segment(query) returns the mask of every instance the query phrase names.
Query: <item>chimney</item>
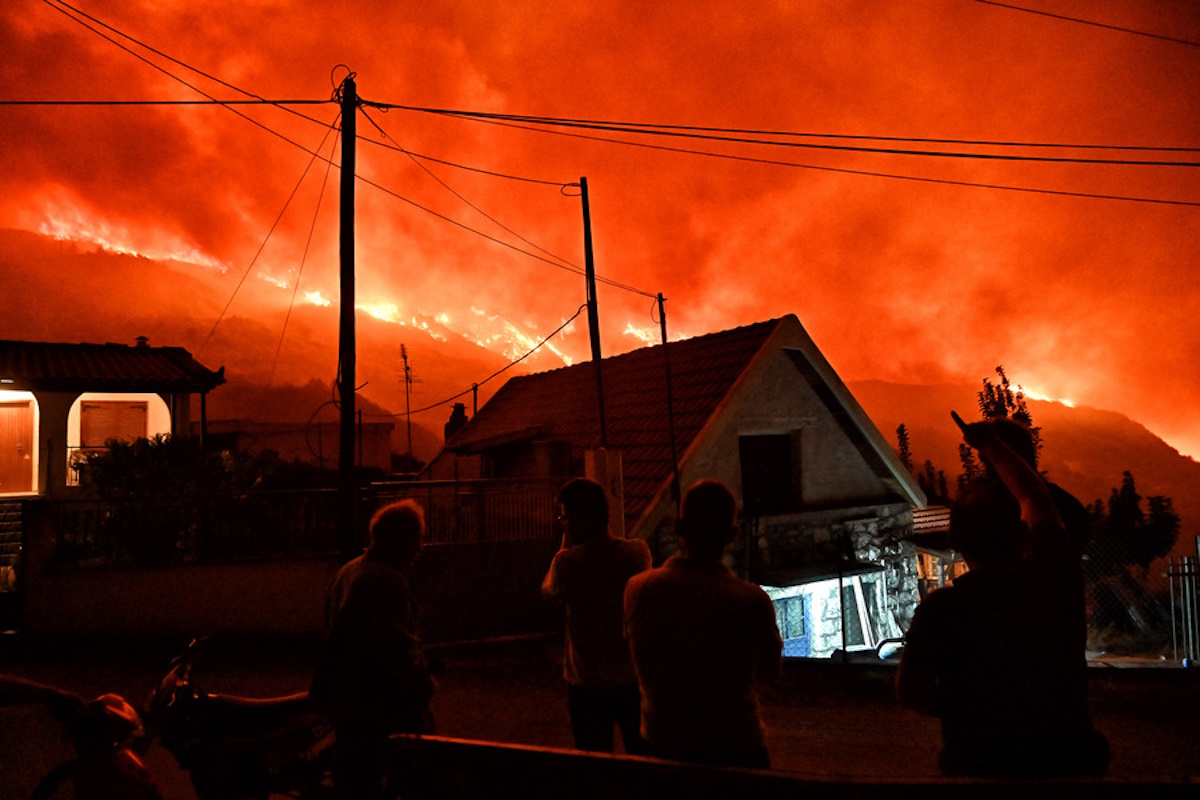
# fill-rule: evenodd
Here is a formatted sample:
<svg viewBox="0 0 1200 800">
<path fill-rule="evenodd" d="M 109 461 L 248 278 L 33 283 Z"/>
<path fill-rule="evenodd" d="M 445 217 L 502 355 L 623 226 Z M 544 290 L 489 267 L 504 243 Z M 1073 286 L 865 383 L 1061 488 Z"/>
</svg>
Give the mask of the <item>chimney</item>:
<svg viewBox="0 0 1200 800">
<path fill-rule="evenodd" d="M 144 336 L 137 336 L 136 339 L 136 346 L 139 348 L 148 348 L 148 337 Z"/>
<path fill-rule="evenodd" d="M 455 403 L 449 420 L 444 426 L 444 440 L 448 441 L 468 422 L 468 418 L 465 412 L 465 404 L 461 403 Z"/>
</svg>

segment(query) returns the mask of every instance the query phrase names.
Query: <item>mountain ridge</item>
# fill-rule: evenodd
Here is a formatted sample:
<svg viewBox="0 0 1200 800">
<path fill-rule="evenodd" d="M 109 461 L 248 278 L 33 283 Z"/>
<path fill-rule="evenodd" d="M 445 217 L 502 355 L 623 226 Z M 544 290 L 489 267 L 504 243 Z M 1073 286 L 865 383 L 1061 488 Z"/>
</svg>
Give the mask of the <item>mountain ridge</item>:
<svg viewBox="0 0 1200 800">
<path fill-rule="evenodd" d="M 1195 538 L 1200 532 L 1200 462 L 1182 453 L 1137 421 L 1120 412 L 1039 400 L 1026 400 L 1034 425 L 1042 430 L 1039 466 L 1048 477 L 1089 505 L 1098 499 L 1106 502 L 1112 489 L 1120 486 L 1124 470 L 1132 473 L 1138 492 L 1144 497 L 1169 496 L 1183 524 L 1174 553 L 1194 554 Z M 961 439 L 949 413 L 954 409 L 967 420 L 979 418 L 977 388 L 964 384 L 914 385 L 875 380 L 846 381 L 848 388 L 894 449 L 898 447 L 896 431 L 902 422 L 908 431 L 915 470 L 920 470 L 927 459 L 945 473 L 951 485 L 962 469 L 956 448 Z"/>
</svg>

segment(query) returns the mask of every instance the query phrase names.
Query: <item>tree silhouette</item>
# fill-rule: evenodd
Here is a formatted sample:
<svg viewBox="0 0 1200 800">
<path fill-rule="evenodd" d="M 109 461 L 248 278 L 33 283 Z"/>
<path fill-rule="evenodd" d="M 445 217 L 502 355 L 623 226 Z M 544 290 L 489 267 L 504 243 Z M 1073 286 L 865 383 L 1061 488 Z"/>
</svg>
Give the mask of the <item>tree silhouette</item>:
<svg viewBox="0 0 1200 800">
<path fill-rule="evenodd" d="M 957 479 L 957 491 L 961 491 L 967 487 L 983 481 L 987 475 L 987 469 L 976 459 L 973 449 L 965 443 L 959 443 L 958 448 L 959 456 L 962 467 L 962 472 Z"/>
<path fill-rule="evenodd" d="M 898 443 L 897 453 L 902 464 L 916 479 L 928 502 L 935 505 L 947 505 L 951 502 L 947 486 L 947 479 L 944 471 L 936 469 L 931 460 L 926 460 L 921 471 L 914 470 L 909 433 L 905 424 L 901 423 L 896 430 Z"/>
<path fill-rule="evenodd" d="M 937 505 L 948 505 L 952 502 L 949 495 L 946 475 L 944 471 L 935 469 L 932 461 L 927 459 L 921 472 L 917 474 L 918 483 L 929 503 Z"/>
<path fill-rule="evenodd" d="M 1124 471 L 1121 487 L 1112 489 L 1107 504 L 1099 500 L 1089 506 L 1094 534 L 1086 549 L 1089 571 L 1097 575 L 1112 575 L 1129 566 L 1137 565 L 1145 574 L 1154 559 L 1167 555 L 1175 544 L 1181 525 L 1180 516 L 1174 511 L 1172 499 L 1162 496 L 1146 497 L 1148 511 L 1143 511 L 1142 497 L 1137 491 L 1132 472 Z"/>
<path fill-rule="evenodd" d="M 898 456 L 903 466 L 911 473 L 913 472 L 913 465 L 908 432 L 905 424 L 901 423 L 896 430 L 898 441 Z"/>
<path fill-rule="evenodd" d="M 994 368 L 1000 382 L 993 384 L 989 378 L 983 378 L 983 388 L 978 394 L 978 404 L 981 415 L 984 420 L 1007 418 L 1013 419 L 1029 428 L 1034 449 L 1035 465 L 1041 449 L 1040 428 L 1033 426 L 1031 413 L 1029 412 L 1025 396 L 1020 386 L 1013 388 L 1001 364 Z"/>
</svg>

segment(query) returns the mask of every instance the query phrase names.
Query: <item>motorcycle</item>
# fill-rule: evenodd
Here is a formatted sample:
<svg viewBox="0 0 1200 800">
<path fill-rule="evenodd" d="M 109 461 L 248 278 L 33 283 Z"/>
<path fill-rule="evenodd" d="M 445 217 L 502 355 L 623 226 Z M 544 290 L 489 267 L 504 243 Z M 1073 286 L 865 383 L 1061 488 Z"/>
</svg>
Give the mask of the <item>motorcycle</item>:
<svg viewBox="0 0 1200 800">
<path fill-rule="evenodd" d="M 207 693 L 192 683 L 194 662 L 202 650 L 203 639 L 195 639 L 171 664 L 170 669 L 144 703 L 142 713 L 149 736 L 157 739 L 187 773 L 200 800 L 264 800 L 275 794 L 307 799 L 332 797 L 331 771 L 333 730 L 327 718 L 314 709 L 306 692 L 279 697 L 257 698 Z"/>
<path fill-rule="evenodd" d="M 72 692 L 14 676 L 0 675 L 0 705 L 41 704 L 65 728 L 75 753 L 74 757 L 53 769 L 38 782 L 31 795 L 32 800 L 48 800 L 59 795 L 60 788 L 81 800 L 163 800 L 141 756 L 149 744 L 138 712 L 121 695 L 105 694 L 90 702 Z"/>
</svg>

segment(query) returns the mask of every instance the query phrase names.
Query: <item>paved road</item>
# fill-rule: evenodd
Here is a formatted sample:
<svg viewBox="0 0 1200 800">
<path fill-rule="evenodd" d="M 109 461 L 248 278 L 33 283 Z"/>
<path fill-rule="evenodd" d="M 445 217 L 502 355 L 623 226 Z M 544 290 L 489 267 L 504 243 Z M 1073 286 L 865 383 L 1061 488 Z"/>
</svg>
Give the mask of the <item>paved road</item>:
<svg viewBox="0 0 1200 800">
<path fill-rule="evenodd" d="M 838 780 L 917 780 L 935 778 L 939 734 L 936 721 L 899 708 L 891 698 L 890 669 L 808 662 L 788 665 L 782 683 L 763 692 L 763 713 L 771 733 L 770 746 L 774 767 L 807 778 Z M 571 741 L 558 662 L 561 647 L 552 639 L 477 648 L 433 649 L 434 656 L 443 663 L 434 708 L 439 735 L 569 748 Z M 1097 725 L 1109 738 L 1115 754 L 1106 780 L 1200 784 L 1200 670 L 1110 668 L 1093 670 L 1092 702 Z M 31 648 L 0 642 L 0 670 L 58 685 L 91 696 L 113 690 L 138 702 L 160 677 L 177 643 Z M 215 642 L 195 673 L 197 682 L 209 690 L 260 696 L 291 693 L 305 689 L 318 653 L 311 642 Z M 37 778 L 70 752 L 40 710 L 0 708 L 0 800 L 26 797 Z M 168 753 L 155 747 L 148 758 L 169 798 L 192 800 L 190 788 Z"/>
</svg>

